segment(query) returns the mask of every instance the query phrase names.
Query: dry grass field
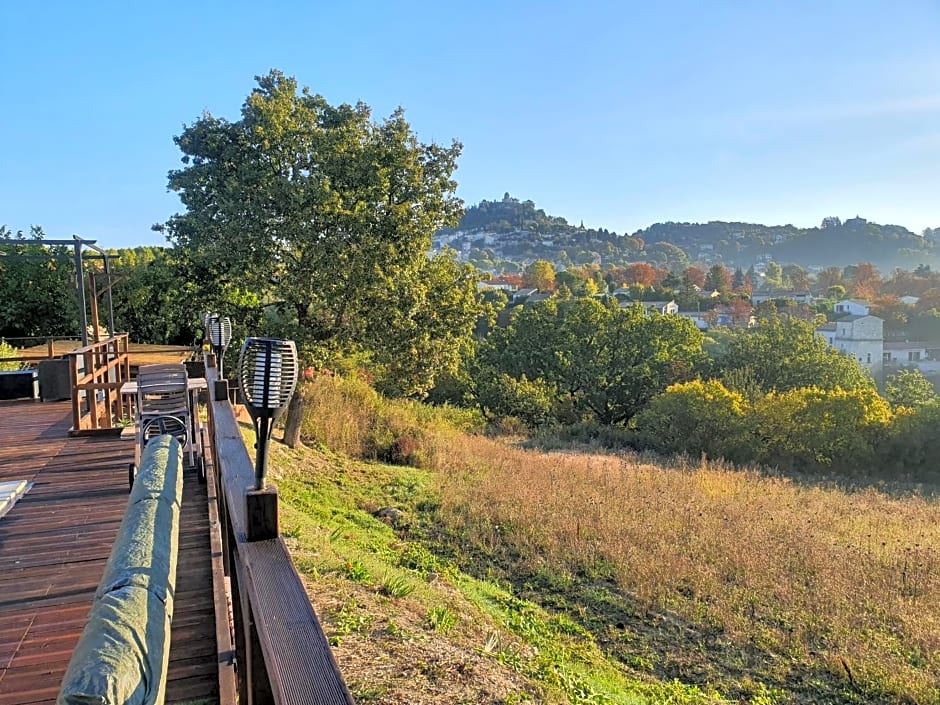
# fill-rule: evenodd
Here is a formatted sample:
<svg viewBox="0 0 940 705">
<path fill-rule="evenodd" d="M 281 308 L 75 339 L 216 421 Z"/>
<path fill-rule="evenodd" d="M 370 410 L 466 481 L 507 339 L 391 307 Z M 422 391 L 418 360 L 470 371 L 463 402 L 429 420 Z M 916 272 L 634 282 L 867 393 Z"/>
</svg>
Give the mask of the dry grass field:
<svg viewBox="0 0 940 705">
<path fill-rule="evenodd" d="M 711 463 L 661 463 L 626 454 L 603 454 L 594 450 L 554 452 L 524 449 L 518 440 L 466 432 L 473 422 L 461 412 L 383 400 L 363 386 L 332 378 L 309 385 L 304 439 L 331 454 L 310 473 L 295 459 L 285 497 L 294 496 L 302 560 L 331 595 L 359 589 L 358 603 L 375 605 L 376 575 L 415 579 L 413 555 L 423 555 L 421 576 L 443 578 L 457 626 L 447 637 L 471 653 L 488 654 L 487 664 L 528 678 L 514 696 L 486 702 L 535 702 L 772 703 L 887 703 L 933 705 L 940 703 L 940 502 L 931 489 L 838 485 L 818 477 L 788 478 Z M 522 648 L 489 652 L 461 624 L 521 642 Z M 399 508 L 404 516 L 391 535 L 374 533 L 372 514 L 383 505 Z M 364 668 L 355 675 L 364 692 L 383 677 Z M 367 629 L 357 637 L 375 646 L 379 631 Z M 430 609 L 445 593 L 431 593 L 419 609 Z M 357 577 L 360 562 L 373 582 Z M 379 623 L 390 618 L 380 612 L 367 617 Z M 398 702 L 377 694 L 374 702 Z"/>
<path fill-rule="evenodd" d="M 630 457 L 526 451 L 498 441 L 466 435 L 450 443 L 438 466 L 443 515 L 467 540 L 523 576 L 550 576 L 543 583 L 563 594 L 584 578 L 608 582 L 636 608 L 687 624 L 696 647 L 735 661 L 709 670 L 692 658 L 684 677 L 755 667 L 765 680 L 799 691 L 811 686 L 807 673 L 878 701 L 936 703 L 940 697 L 940 502 L 917 496 L 894 498 L 872 489 L 850 490 L 813 486 L 712 465 L 662 467 Z M 667 654 L 651 654 L 662 663 Z"/>
</svg>

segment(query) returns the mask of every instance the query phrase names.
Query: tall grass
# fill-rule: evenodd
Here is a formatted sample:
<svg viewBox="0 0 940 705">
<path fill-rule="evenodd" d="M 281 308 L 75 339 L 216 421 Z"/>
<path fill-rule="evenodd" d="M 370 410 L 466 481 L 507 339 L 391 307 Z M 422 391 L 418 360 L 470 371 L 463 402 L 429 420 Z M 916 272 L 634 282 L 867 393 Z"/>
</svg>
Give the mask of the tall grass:
<svg viewBox="0 0 940 705">
<path fill-rule="evenodd" d="M 483 421 L 477 412 L 451 407 L 433 407 L 412 401 L 386 399 L 365 383 L 354 378 L 324 375 L 304 384 L 301 390 L 308 408 L 302 427 L 302 439 L 312 441 L 353 458 L 370 459 L 422 468 L 433 467 L 440 459 L 451 439 L 462 431 L 481 427 Z"/>
<path fill-rule="evenodd" d="M 863 702 L 940 703 L 940 503 L 916 495 L 898 499 L 868 488 L 848 491 L 764 476 L 711 463 L 660 466 L 626 456 L 524 450 L 492 438 L 458 432 L 439 412 L 413 404 L 387 402 L 361 384 L 333 378 L 306 386 L 309 408 L 304 435 L 352 456 L 410 462 L 435 469 L 441 503 L 432 521 L 452 531 L 466 556 L 488 556 L 515 575 L 553 575 L 560 586 L 569 575 L 611 586 L 638 603 L 764 657 L 776 684 L 813 690 L 811 674 L 822 674 L 844 692 L 857 692 Z M 406 454 L 401 439 L 413 439 L 417 446 Z M 470 419 L 445 410 L 468 429 Z"/>
<path fill-rule="evenodd" d="M 669 610 L 694 623 L 716 629 L 734 641 L 787 657 L 790 664 L 811 663 L 871 693 L 923 703 L 937 703 L 940 689 L 940 504 L 916 496 L 898 500 L 869 489 L 853 493 L 808 486 L 708 464 L 670 469 L 621 457 L 528 452 L 480 437 L 465 437 L 452 445 L 441 478 L 444 516 L 466 536 L 488 552 L 508 547 L 520 570 L 534 574 L 541 570 L 574 571 L 612 578 L 621 589 L 657 610 Z"/>
</svg>

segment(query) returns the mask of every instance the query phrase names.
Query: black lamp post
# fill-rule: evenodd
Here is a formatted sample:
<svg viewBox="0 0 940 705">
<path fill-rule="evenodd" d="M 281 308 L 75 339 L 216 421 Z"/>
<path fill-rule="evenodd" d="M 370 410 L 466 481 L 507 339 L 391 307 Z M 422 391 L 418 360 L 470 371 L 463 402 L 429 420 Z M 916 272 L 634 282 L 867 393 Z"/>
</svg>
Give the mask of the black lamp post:
<svg viewBox="0 0 940 705">
<path fill-rule="evenodd" d="M 299 361 L 294 341 L 262 338 L 246 338 L 239 357 L 239 379 L 246 407 L 253 421 L 257 437 L 256 476 L 256 490 L 264 490 L 265 484 L 268 443 L 274 422 L 286 410 L 297 383 Z"/>
<path fill-rule="evenodd" d="M 231 340 L 232 334 L 232 327 L 231 320 L 227 317 L 211 314 L 207 317 L 208 325 L 208 335 L 211 345 L 216 356 L 220 379 L 223 375 L 222 367 L 224 354 Z"/>
</svg>

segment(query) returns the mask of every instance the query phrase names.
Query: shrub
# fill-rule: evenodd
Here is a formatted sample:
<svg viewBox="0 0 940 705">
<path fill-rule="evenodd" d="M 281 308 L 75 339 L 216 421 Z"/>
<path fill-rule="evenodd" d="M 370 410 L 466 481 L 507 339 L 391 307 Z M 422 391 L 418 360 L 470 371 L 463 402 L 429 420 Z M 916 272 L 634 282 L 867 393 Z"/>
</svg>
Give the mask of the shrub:
<svg viewBox="0 0 940 705">
<path fill-rule="evenodd" d="M 702 455 L 739 462 L 752 461 L 756 455 L 749 420 L 749 405 L 742 394 L 728 390 L 721 382 L 714 380 L 708 382 L 696 381 L 672 385 L 662 394 L 654 398 L 646 408 L 634 418 L 639 445 L 661 453 L 686 453 L 695 457 Z"/>
<path fill-rule="evenodd" d="M 450 407 L 434 407 L 407 400 L 392 400 L 384 398 L 364 381 L 348 377 L 321 375 L 302 386 L 306 407 L 302 431 L 303 439 L 321 444 L 336 452 L 360 459 L 370 459 L 416 467 L 431 466 L 450 436 L 458 430 L 470 431 L 482 428 L 483 422 L 478 412 Z"/>
<path fill-rule="evenodd" d="M 0 371 L 17 371 L 22 369 L 22 363 L 18 362 L 6 361 L 7 358 L 15 357 L 20 355 L 21 351 L 9 344 L 4 340 L 0 339 Z"/>
<path fill-rule="evenodd" d="M 762 442 L 760 461 L 787 469 L 808 470 L 823 468 L 844 472 L 857 472 L 859 468 L 871 468 L 875 457 L 875 450 L 887 437 L 892 416 L 888 403 L 872 389 L 836 390 L 829 391 L 817 388 L 804 388 L 781 393 L 769 393 L 755 407 L 755 426 L 759 431 Z"/>
</svg>

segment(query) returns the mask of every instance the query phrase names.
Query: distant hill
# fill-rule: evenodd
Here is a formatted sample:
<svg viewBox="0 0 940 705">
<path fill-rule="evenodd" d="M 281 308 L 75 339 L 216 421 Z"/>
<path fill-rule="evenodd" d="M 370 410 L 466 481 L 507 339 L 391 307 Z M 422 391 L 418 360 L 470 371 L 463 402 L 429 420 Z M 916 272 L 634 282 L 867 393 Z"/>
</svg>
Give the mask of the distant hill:
<svg viewBox="0 0 940 705">
<path fill-rule="evenodd" d="M 451 246 L 464 258 L 489 271 L 507 271 L 536 259 L 546 259 L 560 266 L 591 264 L 618 265 L 641 260 L 672 268 L 683 267 L 692 262 L 717 263 L 746 268 L 763 261 L 798 264 L 805 267 L 845 266 L 868 260 L 884 271 L 898 267 L 911 268 L 921 264 L 940 265 L 940 229 L 927 231 L 921 236 L 899 225 L 880 225 L 856 216 L 843 222 L 837 217 L 826 218 L 819 227 L 801 228 L 792 225 L 772 226 L 751 223 L 714 221 L 706 223 L 657 223 L 629 235 L 603 229 L 591 229 L 569 223 L 564 218 L 548 215 L 531 200 L 521 201 L 506 193 L 502 200 L 484 201 L 468 207 L 457 228 L 439 231 L 435 239 L 436 247 Z"/>
</svg>

